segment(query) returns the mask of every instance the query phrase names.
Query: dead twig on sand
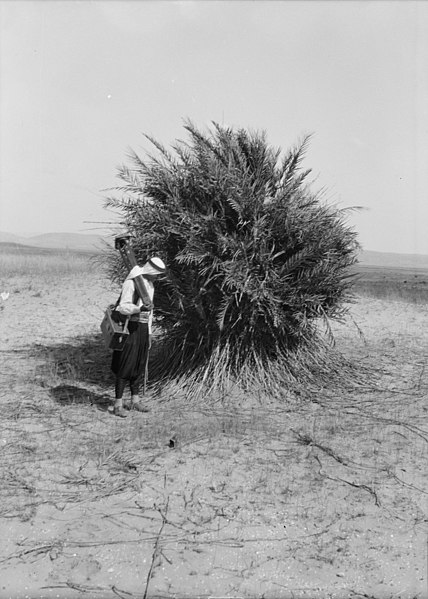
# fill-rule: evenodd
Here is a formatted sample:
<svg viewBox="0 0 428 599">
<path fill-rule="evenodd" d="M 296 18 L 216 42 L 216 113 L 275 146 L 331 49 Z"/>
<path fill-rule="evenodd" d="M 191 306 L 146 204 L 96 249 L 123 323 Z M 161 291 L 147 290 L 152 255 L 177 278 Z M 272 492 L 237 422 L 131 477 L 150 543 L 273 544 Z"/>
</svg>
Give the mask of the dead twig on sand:
<svg viewBox="0 0 428 599">
<path fill-rule="evenodd" d="M 51 585 L 40 587 L 43 589 L 59 589 L 70 588 L 77 591 L 84 593 L 104 593 L 107 589 L 106 587 L 96 586 L 97 587 L 87 585 L 83 585 L 75 583 L 68 581 L 55 585 Z"/>
<path fill-rule="evenodd" d="M 158 510 L 162 518 L 162 522 L 159 530 L 157 535 L 149 571 L 147 576 L 145 589 L 143 599 L 146 599 L 148 595 L 149 586 L 153 571 L 159 558 L 160 559 L 161 550 L 160 549 L 160 541 L 163 530 L 167 522 L 166 516 L 168 511 L 169 497 L 168 497 L 166 502 L 165 509 L 165 514 L 159 508 Z"/>
<path fill-rule="evenodd" d="M 337 482 L 341 482 L 353 487 L 362 489 L 370 493 L 373 497 L 375 501 L 375 505 L 380 508 L 380 503 L 378 497 L 376 493 L 372 488 L 367 485 L 354 483 L 350 481 L 343 479 L 339 477 L 332 477 L 328 475 L 322 471 L 323 466 L 318 456 L 314 455 L 314 457 L 318 463 L 320 467 L 319 474 L 330 480 Z"/>
<path fill-rule="evenodd" d="M 414 489 L 428 496 L 428 492 L 421 488 L 411 484 L 407 483 L 397 476 L 392 470 L 393 469 L 388 469 L 387 471 L 388 475 L 389 475 L 401 485 L 411 489 Z"/>
<path fill-rule="evenodd" d="M 326 446 L 317 443 L 308 435 L 299 433 L 291 429 L 294 434 L 296 434 L 298 443 L 303 444 L 301 445 L 306 445 L 320 449 L 339 463 L 346 466 L 350 463 L 340 456 L 334 453 L 332 449 Z"/>
<path fill-rule="evenodd" d="M 425 363 L 423 363 L 422 366 L 419 376 L 418 382 L 416 386 L 416 388 L 419 392 L 421 388 L 421 386 L 422 378 L 424 374 L 425 370 Z"/>
<path fill-rule="evenodd" d="M 111 588 L 112 592 L 122 599 L 126 599 L 130 597 L 135 597 L 135 595 L 127 591 L 121 590 L 116 587 L 113 585 Z"/>
<path fill-rule="evenodd" d="M 42 545 L 39 546 L 23 550 L 13 554 L 0 560 L 0 563 L 4 563 L 13 559 L 19 559 L 27 555 L 37 556 L 41 554 L 45 554 L 49 553 L 52 549 L 58 545 L 57 543 L 52 543 L 48 544 Z"/>
</svg>

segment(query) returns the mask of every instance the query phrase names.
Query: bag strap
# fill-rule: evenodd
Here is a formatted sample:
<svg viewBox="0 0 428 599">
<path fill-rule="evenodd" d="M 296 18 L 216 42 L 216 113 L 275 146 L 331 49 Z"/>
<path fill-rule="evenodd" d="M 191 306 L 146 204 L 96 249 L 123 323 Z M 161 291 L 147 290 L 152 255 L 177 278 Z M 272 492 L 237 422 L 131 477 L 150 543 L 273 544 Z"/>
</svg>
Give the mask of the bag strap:
<svg viewBox="0 0 428 599">
<path fill-rule="evenodd" d="M 135 285 L 135 281 L 133 281 L 134 283 L 134 287 L 133 302 L 136 306 L 139 298 L 140 300 L 140 297 Z"/>
</svg>

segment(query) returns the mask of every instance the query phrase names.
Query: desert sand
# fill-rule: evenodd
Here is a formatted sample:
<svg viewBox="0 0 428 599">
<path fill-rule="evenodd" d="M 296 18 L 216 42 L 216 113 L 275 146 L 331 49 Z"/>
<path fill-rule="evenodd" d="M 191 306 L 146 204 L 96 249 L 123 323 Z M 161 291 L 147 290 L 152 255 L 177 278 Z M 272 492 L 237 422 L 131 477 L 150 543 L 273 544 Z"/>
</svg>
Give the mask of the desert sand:
<svg viewBox="0 0 428 599">
<path fill-rule="evenodd" d="M 105 305 L 115 300 L 117 290 L 107 281 L 88 273 L 69 277 L 11 277 L 1 282 L 10 297 L 1 303 L 0 320 L 1 359 L 0 388 L 1 411 L 0 599 L 71 597 L 153 598 L 166 597 L 365 598 L 421 599 L 427 596 L 427 387 L 428 306 L 360 297 L 345 324 L 334 327 L 338 347 L 360 365 L 371 369 L 370 378 L 362 376 L 360 388 L 321 389 L 310 401 L 254 403 L 187 403 L 178 397 L 149 398 L 150 414 L 133 413 L 124 421 L 108 413 L 113 396 L 113 379 L 109 369 L 110 352 L 102 346 L 99 327 Z"/>
</svg>

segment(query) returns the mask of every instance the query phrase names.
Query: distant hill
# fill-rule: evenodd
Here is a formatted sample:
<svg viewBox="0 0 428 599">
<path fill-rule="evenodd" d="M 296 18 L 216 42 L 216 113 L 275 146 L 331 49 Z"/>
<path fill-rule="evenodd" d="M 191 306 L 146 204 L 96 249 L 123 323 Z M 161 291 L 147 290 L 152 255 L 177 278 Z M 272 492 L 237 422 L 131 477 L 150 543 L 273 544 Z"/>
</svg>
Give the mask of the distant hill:
<svg viewBox="0 0 428 599">
<path fill-rule="evenodd" d="M 25 239 L 24 238 L 14 234 L 2 232 L 0 232 L 0 242 L 5 243 L 16 243 L 20 244 L 24 243 Z"/>
<path fill-rule="evenodd" d="M 7 233 L 0 232 L 0 243 L 14 243 L 27 246 L 43 248 L 94 251 L 98 251 L 102 249 L 105 242 L 112 242 L 109 238 L 104 236 L 91 234 L 65 233 L 49 233 L 28 237 Z"/>
<path fill-rule="evenodd" d="M 22 245 L 41 248 L 62 249 L 93 251 L 98 251 L 102 249 L 105 242 L 111 244 L 113 240 L 111 237 L 93 234 L 63 233 L 48 233 L 40 235 L 25 236 L 8 233 L 0 232 L 0 243 L 14 243 Z M 389 268 L 417 268 L 428 269 L 428 255 L 388 253 L 365 250 L 360 253 L 359 261 L 361 265 Z"/>
</svg>

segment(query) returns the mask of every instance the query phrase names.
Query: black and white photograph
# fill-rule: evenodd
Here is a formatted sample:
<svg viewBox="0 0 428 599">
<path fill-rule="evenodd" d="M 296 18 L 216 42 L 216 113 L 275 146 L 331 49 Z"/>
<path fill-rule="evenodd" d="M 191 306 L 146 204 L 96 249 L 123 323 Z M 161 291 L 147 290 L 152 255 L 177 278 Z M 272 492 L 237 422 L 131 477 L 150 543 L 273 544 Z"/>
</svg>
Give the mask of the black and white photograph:
<svg viewBox="0 0 428 599">
<path fill-rule="evenodd" d="M 427 599 L 428 589 L 428 1 L 413 0 L 0 0 L 0 599 Z"/>
</svg>

